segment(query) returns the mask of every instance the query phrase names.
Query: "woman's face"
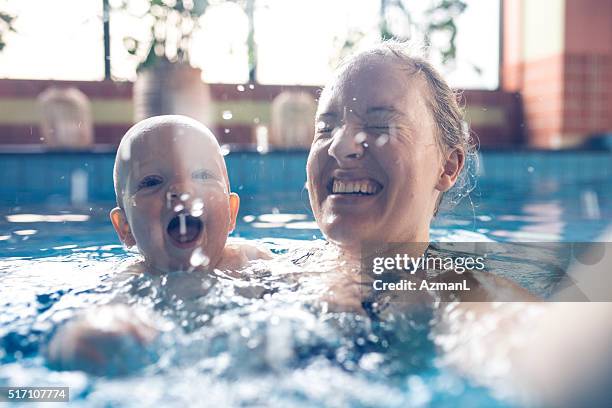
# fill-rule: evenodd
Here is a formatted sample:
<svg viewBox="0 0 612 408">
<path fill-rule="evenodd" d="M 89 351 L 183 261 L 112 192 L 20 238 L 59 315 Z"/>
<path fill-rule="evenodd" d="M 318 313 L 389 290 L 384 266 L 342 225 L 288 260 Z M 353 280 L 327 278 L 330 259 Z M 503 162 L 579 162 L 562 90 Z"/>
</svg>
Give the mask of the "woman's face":
<svg viewBox="0 0 612 408">
<path fill-rule="evenodd" d="M 440 150 L 436 141 L 436 128 L 428 104 L 427 84 L 422 77 L 404 71 L 392 60 L 379 56 L 364 56 L 342 70 L 321 95 L 317 113 L 315 135 L 308 159 L 307 173 L 310 202 L 319 227 L 328 239 L 346 249 L 358 251 L 364 242 L 428 242 L 429 226 L 440 191 L 445 189 L 439 182 L 444 169 Z"/>
</svg>

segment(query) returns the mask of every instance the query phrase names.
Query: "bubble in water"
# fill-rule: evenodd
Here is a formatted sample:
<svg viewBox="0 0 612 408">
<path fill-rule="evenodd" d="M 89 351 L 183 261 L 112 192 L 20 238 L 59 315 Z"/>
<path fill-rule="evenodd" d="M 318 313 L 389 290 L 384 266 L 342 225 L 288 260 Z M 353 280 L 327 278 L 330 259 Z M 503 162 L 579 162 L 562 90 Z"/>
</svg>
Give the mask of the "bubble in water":
<svg viewBox="0 0 612 408">
<path fill-rule="evenodd" d="M 239 92 L 243 92 L 245 91 L 245 87 L 243 85 L 239 85 L 238 84 L 237 89 Z"/>
<path fill-rule="evenodd" d="M 179 212 L 183 210 L 184 209 L 184 205 L 180 204 L 177 204 L 173 209 L 174 212 Z"/>
<path fill-rule="evenodd" d="M 360 144 L 364 142 L 367 138 L 367 136 L 365 132 L 360 132 L 356 134 L 354 138 L 355 142 L 355 143 Z"/>
<path fill-rule="evenodd" d="M 193 201 L 193 202 L 191 210 L 191 215 L 195 217 L 199 217 L 203 214 L 204 204 L 202 200 L 201 199 L 197 199 Z"/>
<path fill-rule="evenodd" d="M 233 115 L 231 111 L 229 110 L 224 110 L 222 114 L 222 118 L 225 120 L 229 120 L 232 119 Z"/>
<path fill-rule="evenodd" d="M 220 152 L 223 156 L 227 156 L 230 152 L 230 147 L 227 145 L 225 144 L 220 147 Z"/>
<path fill-rule="evenodd" d="M 204 253 L 202 249 L 203 248 L 198 247 L 193 251 L 191 256 L 190 259 L 190 263 L 192 267 L 206 266 L 209 264 L 210 260 Z"/>
<path fill-rule="evenodd" d="M 378 147 L 382 147 L 383 146 L 389 141 L 389 135 L 387 134 L 381 134 L 376 140 L 376 142 L 375 142 Z"/>
</svg>

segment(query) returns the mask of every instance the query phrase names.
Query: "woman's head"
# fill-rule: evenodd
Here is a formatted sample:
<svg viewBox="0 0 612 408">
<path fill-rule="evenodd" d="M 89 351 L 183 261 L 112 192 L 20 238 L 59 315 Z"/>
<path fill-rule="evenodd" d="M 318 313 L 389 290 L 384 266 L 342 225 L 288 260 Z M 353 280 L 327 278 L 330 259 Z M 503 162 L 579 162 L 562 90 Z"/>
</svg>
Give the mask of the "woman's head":
<svg viewBox="0 0 612 408">
<path fill-rule="evenodd" d="M 471 147 L 463 123 L 463 116 L 455 94 L 428 61 L 410 55 L 400 43 L 386 42 L 355 55 L 339 67 L 332 81 L 322 92 L 317 112 L 315 136 L 307 163 L 308 185 L 311 205 L 319 226 L 328 239 L 347 249 L 356 249 L 365 242 L 420 242 L 428 240 L 429 223 L 437 210 L 443 194 L 456 183 Z"/>
</svg>

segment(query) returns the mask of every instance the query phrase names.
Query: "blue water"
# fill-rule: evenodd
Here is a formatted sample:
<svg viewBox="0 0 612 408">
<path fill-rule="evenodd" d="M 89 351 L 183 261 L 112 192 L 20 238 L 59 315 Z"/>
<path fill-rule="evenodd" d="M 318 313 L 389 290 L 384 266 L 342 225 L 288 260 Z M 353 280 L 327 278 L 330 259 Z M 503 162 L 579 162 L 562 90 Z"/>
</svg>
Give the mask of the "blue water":
<svg viewBox="0 0 612 408">
<path fill-rule="evenodd" d="M 508 406 L 489 390 L 479 387 L 437 364 L 437 355 L 429 336 L 428 313 L 400 316 L 392 324 L 346 313 L 322 313 L 294 292 L 294 287 L 263 280 L 262 289 L 275 291 L 280 295 L 261 299 L 241 295 L 231 282 L 222 282 L 198 301 L 196 310 L 185 308 L 149 289 L 156 284 L 144 278 L 117 283 L 110 282 L 122 263 L 134 256 L 119 245 L 106 215 L 113 203 L 105 196 L 75 207 L 66 203 L 65 192 L 42 196 L 43 185 L 36 190 L 5 192 L 0 221 L 0 386 L 69 386 L 74 405 L 93 406 L 228 406 L 261 405 L 280 406 Z M 521 161 L 511 155 L 492 155 L 489 161 L 485 155 L 483 173 L 471 196 L 438 217 L 431 228 L 433 240 L 558 241 L 586 241 L 595 240 L 612 218 L 612 175 L 600 166 L 587 171 L 584 163 L 593 163 L 589 155 L 530 157 Z M 48 369 L 40 351 L 57 326 L 81 311 L 103 303 L 130 287 L 130 303 L 149 306 L 174 326 L 154 347 L 159 360 L 124 378 L 95 377 L 76 371 L 59 372 Z M 254 239 L 278 253 L 295 250 L 321 238 L 311 215 L 300 169 L 304 156 L 273 159 L 294 169 L 287 180 L 270 181 L 270 163 L 254 159 L 260 172 L 237 167 L 243 162 L 229 157 L 232 185 L 242 196 L 242 207 L 235 237 Z M 535 293 L 542 288 L 524 281 L 516 279 Z"/>
</svg>

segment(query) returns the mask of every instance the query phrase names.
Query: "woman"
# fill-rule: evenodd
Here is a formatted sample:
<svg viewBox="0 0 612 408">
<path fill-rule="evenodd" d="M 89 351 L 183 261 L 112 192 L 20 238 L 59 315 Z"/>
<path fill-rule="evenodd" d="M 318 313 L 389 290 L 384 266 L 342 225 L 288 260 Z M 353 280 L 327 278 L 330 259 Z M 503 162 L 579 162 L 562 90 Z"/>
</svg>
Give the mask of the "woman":
<svg viewBox="0 0 612 408">
<path fill-rule="evenodd" d="M 474 147 L 465 128 L 462 111 L 458 105 L 456 95 L 432 66 L 423 59 L 410 56 L 404 45 L 394 42 L 387 42 L 356 55 L 339 67 L 332 81 L 322 92 L 317 110 L 315 136 L 307 162 L 307 182 L 311 206 L 318 225 L 325 236 L 340 252 L 343 259 L 357 260 L 391 243 L 403 243 L 402 249 L 416 258 L 428 251 L 430 222 L 438 211 L 444 194 L 467 178 L 463 171 L 467 157 L 474 156 Z M 464 300 L 492 300 L 496 295 L 483 287 L 503 288 L 506 295 L 509 289 L 514 300 L 533 299 L 528 293 L 510 282 L 486 273 L 469 272 L 461 277 L 468 289 L 453 294 Z M 356 266 L 352 273 L 334 274 L 339 278 L 332 283 L 334 303 L 359 308 L 354 298 L 358 288 L 346 289 L 346 278 L 355 280 L 358 269 L 362 279 L 372 277 Z M 453 270 L 437 275 L 438 280 L 455 280 L 459 277 Z M 431 291 L 423 290 L 414 295 L 420 300 L 427 299 Z"/>
<path fill-rule="evenodd" d="M 352 57 L 338 69 L 332 81 L 322 92 L 317 112 L 315 136 L 307 162 L 307 176 L 310 201 L 317 224 L 327 239 L 339 252 L 330 251 L 329 244 L 319 255 L 331 254 L 326 265 L 330 283 L 326 306 L 373 314 L 359 287 L 365 282 L 358 277 L 362 264 L 350 264 L 351 260 L 360 259 L 374 245 L 389 243 L 424 243 L 415 254 L 422 253 L 429 241 L 429 227 L 445 194 L 462 179 L 466 160 L 474 151 L 468 134 L 464 129 L 462 113 L 455 94 L 431 65 L 423 59 L 412 57 L 400 43 L 387 42 Z M 444 305 L 438 311 L 438 323 L 433 329 L 434 341 L 442 351 L 444 360 L 484 384 L 507 391 L 514 388 L 514 395 L 531 403 L 546 403 L 552 406 L 571 406 L 578 402 L 607 402 L 609 377 L 609 364 L 595 361 L 601 358 L 608 363 L 610 356 L 604 346 L 612 337 L 609 322 L 612 308 L 605 304 L 577 304 L 483 303 L 473 303 L 469 300 L 494 300 L 501 291 L 516 301 L 536 300 L 517 285 L 482 271 L 471 274 L 471 283 L 478 289 L 459 299 L 465 302 Z M 584 360 L 576 372 L 565 368 L 564 363 L 578 347 L 581 353 L 572 359 Z M 310 264 L 321 264 L 321 256 L 311 256 L 296 262 L 306 267 Z M 592 321 L 591 327 L 581 320 L 586 313 Z M 575 334 L 571 326 L 585 328 Z"/>
</svg>

